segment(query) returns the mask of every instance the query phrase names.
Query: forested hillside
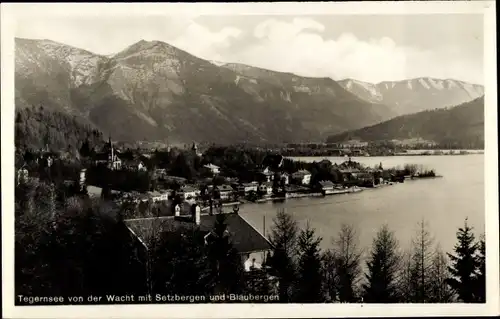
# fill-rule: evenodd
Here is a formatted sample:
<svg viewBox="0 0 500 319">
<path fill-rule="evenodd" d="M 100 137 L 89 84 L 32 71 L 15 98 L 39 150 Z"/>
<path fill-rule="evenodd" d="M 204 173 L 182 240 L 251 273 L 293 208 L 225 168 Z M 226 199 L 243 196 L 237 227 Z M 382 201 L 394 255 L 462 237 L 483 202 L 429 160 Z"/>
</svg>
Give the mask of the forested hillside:
<svg viewBox="0 0 500 319">
<path fill-rule="evenodd" d="M 16 111 L 15 128 L 15 148 L 36 150 L 47 147 L 51 150 L 56 151 L 66 151 L 75 152 L 80 148 L 83 142 L 88 139 L 92 146 L 101 143 L 104 139 L 102 133 L 83 120 L 58 111 L 49 110 L 41 106 L 35 107 L 19 109 Z"/>
<path fill-rule="evenodd" d="M 450 108 L 440 109 L 425 111 L 413 114 L 400 116 L 385 122 L 353 131 L 350 131 L 328 138 L 328 142 L 340 142 L 350 140 L 375 141 L 381 141 L 415 139 L 422 139 L 428 141 L 432 141 L 443 147 L 480 148 L 484 147 L 484 96 L 469 102 Z"/>
</svg>

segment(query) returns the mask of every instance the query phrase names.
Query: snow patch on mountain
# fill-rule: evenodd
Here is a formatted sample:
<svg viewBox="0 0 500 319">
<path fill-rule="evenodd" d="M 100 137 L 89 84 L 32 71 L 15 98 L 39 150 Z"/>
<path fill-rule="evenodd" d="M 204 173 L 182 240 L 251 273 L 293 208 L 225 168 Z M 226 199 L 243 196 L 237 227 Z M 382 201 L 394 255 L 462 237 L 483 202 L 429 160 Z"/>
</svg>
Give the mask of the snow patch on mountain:
<svg viewBox="0 0 500 319">
<path fill-rule="evenodd" d="M 353 85 L 352 80 L 349 80 L 346 85 L 347 90 L 348 89 L 351 89 L 352 87 L 352 83 Z"/>
<path fill-rule="evenodd" d="M 439 80 L 435 80 L 431 78 L 428 79 L 428 80 L 433 87 L 438 90 L 442 90 L 444 89 L 443 82 L 444 81 Z"/>
<path fill-rule="evenodd" d="M 455 81 L 450 79 L 446 79 L 448 80 L 445 80 L 448 85 L 448 89 L 459 88 L 459 87 Z"/>
<path fill-rule="evenodd" d="M 98 74 L 99 63 L 107 61 L 106 57 L 100 55 L 96 55 L 87 51 L 62 44 L 49 40 L 42 40 L 36 44 L 43 52 L 53 59 L 65 61 L 69 65 L 71 78 L 73 85 L 77 87 L 84 84 L 88 85 L 94 83 Z"/>
<path fill-rule="evenodd" d="M 217 66 L 222 66 L 226 64 L 226 62 L 217 61 L 213 60 L 210 60 L 209 62 Z"/>
<path fill-rule="evenodd" d="M 472 99 L 474 99 L 484 94 L 483 90 L 479 91 L 477 89 L 473 84 L 467 83 L 461 82 L 463 88 Z"/>
<path fill-rule="evenodd" d="M 428 83 L 422 78 L 420 78 L 419 81 L 420 84 L 427 89 L 430 89 L 430 87 Z"/>
<path fill-rule="evenodd" d="M 356 83 L 360 85 L 374 97 L 380 97 L 381 95 L 380 93 L 373 84 L 359 81 L 356 81 Z"/>
<path fill-rule="evenodd" d="M 412 87 L 412 83 L 411 80 L 408 80 L 407 82 L 407 86 L 411 91 Z"/>
</svg>

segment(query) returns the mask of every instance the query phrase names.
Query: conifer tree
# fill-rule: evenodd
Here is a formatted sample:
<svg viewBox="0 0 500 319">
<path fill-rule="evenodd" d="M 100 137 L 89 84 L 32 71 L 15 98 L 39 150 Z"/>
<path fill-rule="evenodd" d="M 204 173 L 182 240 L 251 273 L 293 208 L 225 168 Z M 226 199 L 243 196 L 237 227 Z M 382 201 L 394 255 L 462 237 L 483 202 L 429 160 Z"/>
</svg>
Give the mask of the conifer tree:
<svg viewBox="0 0 500 319">
<path fill-rule="evenodd" d="M 478 248 L 472 229 L 468 224 L 466 219 L 463 227 L 459 228 L 457 235 L 458 242 L 454 248 L 454 254 L 448 254 L 449 257 L 452 263 L 449 269 L 451 275 L 448 281 L 449 284 L 454 290 L 457 293 L 460 300 L 467 303 L 474 302 L 474 295 L 472 287 L 475 281 L 476 272 L 479 266 L 479 263 L 476 257 L 476 253 Z"/>
<path fill-rule="evenodd" d="M 438 247 L 435 253 L 430 272 L 431 291 L 430 298 L 430 302 L 437 303 L 448 303 L 454 301 L 454 293 L 449 285 L 448 286 L 447 280 L 449 276 L 448 265 L 448 260 L 446 254 Z"/>
<path fill-rule="evenodd" d="M 319 246 L 321 242 L 322 238 L 315 235 L 315 229 L 311 229 L 308 223 L 306 228 L 300 232 L 298 239 L 298 249 L 299 253 L 297 293 L 297 302 L 306 303 L 323 302 L 322 291 L 321 260 L 321 254 Z"/>
<path fill-rule="evenodd" d="M 365 274 L 367 283 L 363 285 L 364 295 L 364 302 L 386 303 L 390 303 L 398 301 L 398 293 L 396 280 L 400 271 L 401 257 L 399 253 L 398 244 L 393 232 L 388 229 L 387 225 L 384 225 L 377 233 L 376 237 L 373 241 L 371 255 L 367 263 L 368 273 Z"/>
<path fill-rule="evenodd" d="M 323 253 L 322 260 L 322 284 L 326 302 L 331 302 L 336 301 L 338 296 L 339 278 L 337 270 L 337 261 L 338 259 L 333 250 L 328 250 Z"/>
<path fill-rule="evenodd" d="M 243 268 L 242 270 L 241 260 L 231 242 L 230 234 L 227 227 L 225 214 L 217 214 L 215 223 L 212 231 L 207 239 L 208 247 L 208 257 L 211 263 L 213 280 L 214 280 L 215 284 L 216 293 L 233 293 L 240 292 L 244 287 Z"/>
<path fill-rule="evenodd" d="M 357 285 L 361 272 L 360 264 L 361 252 L 357 244 L 357 236 L 353 227 L 349 225 L 343 224 L 337 237 L 334 241 L 335 246 L 333 253 L 336 258 L 336 269 L 338 277 L 338 286 L 337 288 L 339 301 L 344 302 L 353 302 L 358 301 L 357 290 Z"/>
<path fill-rule="evenodd" d="M 431 275 L 432 262 L 435 258 L 434 241 L 428 229 L 427 223 L 423 220 L 418 225 L 418 231 L 412 241 L 412 246 L 410 256 L 410 281 L 409 285 L 410 293 L 410 300 L 408 301 L 421 303 L 430 302 L 431 291 L 431 280 L 430 273 Z"/>
<path fill-rule="evenodd" d="M 477 257 L 478 267 L 474 282 L 474 289 L 475 301 L 484 303 L 486 300 L 486 286 L 485 288 L 486 282 L 485 277 L 486 273 L 485 264 L 485 239 L 483 234 L 480 239 L 478 245 L 478 252 Z"/>
<path fill-rule="evenodd" d="M 297 222 L 293 218 L 292 216 L 283 210 L 279 210 L 276 217 L 274 219 L 274 226 L 272 227 L 269 239 L 273 247 L 273 252 L 268 261 L 270 268 L 270 273 L 278 278 L 279 294 L 280 302 L 289 302 L 292 295 L 293 285 L 296 274 L 296 252 L 298 232 Z"/>
</svg>

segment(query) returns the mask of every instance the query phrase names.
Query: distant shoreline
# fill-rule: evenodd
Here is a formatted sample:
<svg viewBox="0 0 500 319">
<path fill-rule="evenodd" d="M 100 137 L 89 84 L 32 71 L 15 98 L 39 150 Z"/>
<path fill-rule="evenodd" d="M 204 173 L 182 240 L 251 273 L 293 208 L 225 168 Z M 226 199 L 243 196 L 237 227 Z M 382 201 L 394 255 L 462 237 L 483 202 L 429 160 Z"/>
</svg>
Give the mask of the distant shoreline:
<svg viewBox="0 0 500 319">
<path fill-rule="evenodd" d="M 448 156 L 469 155 L 473 155 L 484 154 L 484 150 L 410 150 L 406 152 L 391 153 L 380 155 L 352 155 L 351 157 L 359 158 L 370 157 L 386 157 L 409 156 Z M 284 156 L 287 158 L 318 157 L 348 157 L 348 155 L 343 155 L 331 154 L 333 155 L 325 154 L 303 155 L 304 154 L 296 155 L 288 155 L 288 154 Z"/>
</svg>

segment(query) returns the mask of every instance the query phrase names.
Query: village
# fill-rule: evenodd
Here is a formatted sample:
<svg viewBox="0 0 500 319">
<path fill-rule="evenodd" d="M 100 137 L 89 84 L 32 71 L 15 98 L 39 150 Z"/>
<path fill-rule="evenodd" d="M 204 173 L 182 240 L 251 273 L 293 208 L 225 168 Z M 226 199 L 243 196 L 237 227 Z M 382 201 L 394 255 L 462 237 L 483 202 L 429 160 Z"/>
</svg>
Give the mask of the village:
<svg viewBox="0 0 500 319">
<path fill-rule="evenodd" d="M 364 166 L 348 157 L 341 165 L 333 164 L 326 159 L 319 162 L 307 163 L 293 161 L 279 154 L 260 154 L 261 162 L 246 169 L 238 168 L 237 176 L 210 161 L 209 151 L 202 154 L 195 143 L 190 147 L 180 151 L 167 165 L 158 160 L 162 153 L 158 151 L 119 149 L 109 140 L 100 150 L 81 151 L 83 167 L 76 166 L 70 167 L 59 164 L 65 162 L 60 154 L 50 152 L 46 149 L 24 157 L 24 164 L 17 170 L 17 184 L 24 183 L 36 170 L 38 178 L 61 179 L 65 196 L 82 193 L 91 198 L 107 200 L 123 217 L 124 223 L 141 250 L 147 251 L 155 233 L 197 227 L 205 233 L 204 241 L 209 240 L 217 215 L 223 213 L 237 250 L 241 255 L 245 270 L 260 269 L 271 247 L 267 238 L 244 219 L 238 212 L 242 205 L 270 201 L 280 201 L 303 197 L 317 197 L 358 192 L 368 188 L 382 187 L 416 177 L 434 176 L 434 172 L 417 172 L 417 168 L 407 167 L 403 169 L 384 169 L 382 163 L 372 168 Z M 197 166 L 198 174 L 188 177 L 190 166 Z M 167 150 L 162 154 L 170 154 L 173 150 Z M 221 159 L 212 156 L 219 164 Z M 58 170 L 53 168 L 59 162 Z"/>
<path fill-rule="evenodd" d="M 309 165 L 318 168 L 315 172 L 302 168 L 290 173 L 284 166 L 285 157 L 278 154 L 267 154 L 257 168 L 247 171 L 244 178 L 237 178 L 229 176 L 218 166 L 212 163 L 203 163 L 203 154 L 198 152 L 196 144 L 192 145 L 191 152 L 202 161 L 201 178 L 193 179 L 169 174 L 167 167 L 152 167 L 151 152 L 140 152 L 139 150 L 125 154 L 109 140 L 102 149 L 89 158 L 88 166 L 81 169 L 77 178 L 73 177 L 64 181 L 68 185 L 78 182 L 81 188 L 85 187 L 91 197 L 105 197 L 118 203 L 129 202 L 145 202 L 158 203 L 176 200 L 196 204 L 208 209 L 209 204 L 214 207 L 272 200 L 281 200 L 306 196 L 321 196 L 350 193 L 403 181 L 411 177 L 419 177 L 415 169 L 407 168 L 398 171 L 394 168 L 384 169 L 381 164 L 374 168 L 366 167 L 346 156 L 346 161 L 340 165 L 334 164 L 327 159 Z M 50 168 L 57 155 L 42 150 L 31 159 L 38 165 Z M 137 183 L 127 191 L 117 180 L 132 176 L 136 179 L 141 175 L 148 178 L 146 189 Z M 28 165 L 24 164 L 18 171 L 18 181 L 30 175 Z M 107 179 L 106 174 L 114 175 Z M 97 171 L 100 178 L 95 177 Z M 174 207 L 170 213 L 174 213 Z"/>
</svg>

